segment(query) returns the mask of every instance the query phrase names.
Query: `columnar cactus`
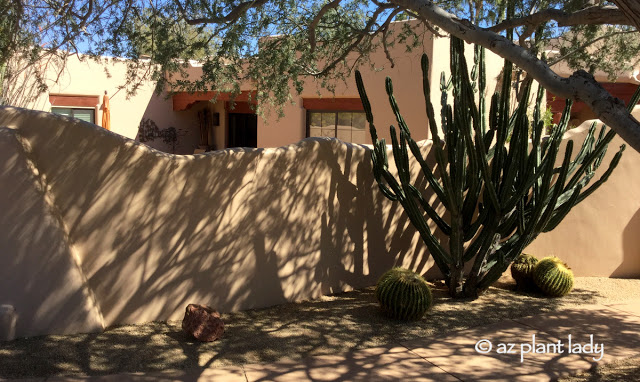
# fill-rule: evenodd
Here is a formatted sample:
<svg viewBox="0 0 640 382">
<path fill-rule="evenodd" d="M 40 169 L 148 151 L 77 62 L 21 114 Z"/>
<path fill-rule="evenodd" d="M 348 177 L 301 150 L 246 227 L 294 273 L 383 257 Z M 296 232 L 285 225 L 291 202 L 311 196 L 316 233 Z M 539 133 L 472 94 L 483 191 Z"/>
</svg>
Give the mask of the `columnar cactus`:
<svg viewBox="0 0 640 382">
<path fill-rule="evenodd" d="M 545 295 L 556 297 L 562 297 L 569 293 L 573 287 L 574 279 L 573 273 L 567 265 L 561 260 L 556 257 L 546 257 L 539 262 L 535 267 L 533 273 L 533 279 L 535 283 L 542 291 Z"/>
<path fill-rule="evenodd" d="M 511 265 L 511 272 L 512 276 L 516 282 L 518 290 L 534 290 L 535 284 L 533 281 L 533 270 L 535 266 L 538 262 L 538 259 L 528 254 L 522 254 L 519 255 Z"/>
<path fill-rule="evenodd" d="M 432 104 L 428 77 L 429 63 L 426 55 L 422 56 L 423 89 L 437 170 L 432 169 L 421 153 L 419 145 L 413 140 L 394 97 L 391 78 L 386 78 L 386 89 L 400 129 L 398 138 L 395 127 L 391 126 L 392 146 L 397 175 L 389 170 L 386 141 L 378 139 L 372 111 L 360 73 L 356 71 L 356 82 L 366 114 L 374 147 L 371 153 L 374 176 L 382 193 L 388 198 L 401 204 L 446 280 L 451 295 L 455 297 L 476 297 L 497 280 L 520 253 L 541 233 L 553 230 L 575 205 L 590 195 L 607 180 L 620 160 L 624 146 L 620 148 L 599 180 L 587 187 L 602 162 L 608 146 L 616 134 L 603 126 L 596 139 L 594 123 L 576 156 L 572 159 L 574 143 L 569 140 L 561 156 L 563 164 L 555 166 L 570 116 L 571 101 L 567 103 L 559 124 L 547 139 L 541 138 L 544 124 L 541 115 L 542 88 L 538 89 L 532 124 L 527 113 L 532 83 L 526 83 L 519 104 L 511 114 L 510 99 L 512 64 L 505 62 L 502 90 L 492 96 L 489 114 L 485 112 L 484 96 L 486 87 L 484 50 L 476 48 L 475 64 L 470 77 L 464 55 L 464 42 L 451 38 L 451 81 L 441 81 L 442 97 L 442 127 L 438 128 Z M 409 151 L 415 158 L 436 198 L 430 198 L 410 174 Z M 429 227 L 429 218 L 448 239 L 441 243 Z M 453 105 L 446 104 L 449 86 L 452 85 Z M 448 213 L 441 214 L 436 210 L 435 205 L 443 205 Z M 474 262 L 465 280 L 465 263 Z M 634 106 L 640 97 L 637 91 L 629 105 Z"/>
<path fill-rule="evenodd" d="M 393 268 L 385 273 L 378 282 L 375 292 L 376 297 L 380 303 L 382 310 L 386 312 L 390 317 L 402 320 L 416 320 L 421 318 L 431 306 L 432 301 L 432 297 L 430 289 L 427 283 L 421 276 L 414 272 L 403 268 Z"/>
</svg>

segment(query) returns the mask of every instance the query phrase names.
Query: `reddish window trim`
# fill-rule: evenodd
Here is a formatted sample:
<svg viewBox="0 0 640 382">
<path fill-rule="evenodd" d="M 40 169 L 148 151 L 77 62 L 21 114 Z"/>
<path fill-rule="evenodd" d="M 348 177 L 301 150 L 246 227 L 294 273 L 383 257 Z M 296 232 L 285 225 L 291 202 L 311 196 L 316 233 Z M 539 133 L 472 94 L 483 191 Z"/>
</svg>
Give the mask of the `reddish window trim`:
<svg viewBox="0 0 640 382">
<path fill-rule="evenodd" d="M 609 82 L 602 82 L 601 85 L 605 89 L 613 96 L 622 99 L 627 104 L 628 104 L 633 94 L 637 88 L 638 84 L 619 82 L 615 83 Z M 550 108 L 553 115 L 553 123 L 558 123 L 560 119 L 565 106 L 565 98 L 558 97 L 548 91 L 546 92 L 547 100 L 547 107 Z M 572 106 L 571 113 L 572 118 L 581 112 L 586 109 L 590 110 L 588 106 L 582 101 L 575 101 Z"/>
<path fill-rule="evenodd" d="M 225 104 L 225 110 L 227 113 L 242 114 L 256 114 L 255 110 L 253 110 L 251 105 L 247 102 L 235 102 L 234 108 L 232 110 L 231 107 L 231 101 L 226 101 Z M 253 107 L 255 108 L 255 104 Z"/>
<path fill-rule="evenodd" d="M 364 111 L 364 108 L 359 97 L 337 98 L 331 97 L 333 98 L 303 98 L 303 108 L 307 110 L 316 111 Z"/>
<path fill-rule="evenodd" d="M 99 103 L 99 96 L 93 96 L 71 95 L 49 94 L 49 101 L 52 106 L 59 107 L 70 107 L 91 108 L 95 108 Z"/>
<path fill-rule="evenodd" d="M 49 94 L 49 102 L 52 107 L 71 108 L 75 108 L 94 109 L 94 124 L 101 126 L 101 124 L 98 118 L 98 114 L 99 96 L 74 95 L 54 94 Z"/>
</svg>

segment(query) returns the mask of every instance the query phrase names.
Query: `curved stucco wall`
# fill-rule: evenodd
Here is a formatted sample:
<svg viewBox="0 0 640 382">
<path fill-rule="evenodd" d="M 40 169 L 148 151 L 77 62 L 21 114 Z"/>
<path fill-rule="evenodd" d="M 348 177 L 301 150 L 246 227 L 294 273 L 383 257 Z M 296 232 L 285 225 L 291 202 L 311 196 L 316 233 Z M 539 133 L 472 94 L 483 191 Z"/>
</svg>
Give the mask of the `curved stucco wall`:
<svg viewBox="0 0 640 382">
<path fill-rule="evenodd" d="M 64 333 L 100 331 L 104 328 L 102 317 L 96 302 L 87 286 L 73 249 L 70 244 L 61 221 L 39 180 L 37 172 L 27 156 L 15 131 L 0 127 L 0 245 L 0 304 L 12 305 L 17 313 L 15 332 L 17 336 L 30 336 L 52 333 Z"/>
<path fill-rule="evenodd" d="M 81 270 L 78 279 L 85 280 L 86 298 L 74 302 L 79 308 L 95 301 L 97 314 L 106 325 L 181 318 L 186 303 L 204 303 L 224 311 L 266 306 L 374 284 L 381 273 L 397 263 L 437 277 L 438 273 L 401 207 L 383 198 L 372 177 L 368 148 L 324 139 L 306 139 L 294 145 L 272 149 L 226 150 L 198 156 L 176 156 L 162 153 L 89 124 L 40 112 L 6 108 L 0 110 L 0 123 L 26 144 L 11 150 L 28 157 L 60 221 L 70 256 L 75 255 Z M 542 236 L 528 249 L 540 257 L 552 253 L 564 258 L 578 275 L 640 276 L 639 240 L 634 233 L 640 228 L 640 178 L 637 174 L 640 156 L 629 149 L 609 182 L 571 213 L 556 231 Z M 63 255 L 41 254 L 40 259 L 70 271 L 75 264 Z M 45 219 L 50 210 L 30 210 L 16 216 L 13 221 Z M 10 285 L 2 285 L 2 289 L 10 288 L 16 296 L 30 298 L 17 281 Z M 30 255 L 30 248 L 17 248 L 3 256 Z M 3 195 L 7 204 L 23 205 L 27 201 Z M 26 271 L 28 282 L 38 285 L 38 278 Z M 13 175 L 5 171 L 2 182 L 11 182 Z M 430 141 L 424 141 L 423 152 L 429 151 Z M 2 235 L 8 235 L 8 228 L 3 220 Z M 576 138 L 585 131 L 572 131 Z"/>
<path fill-rule="evenodd" d="M 65 225 L 69 238 L 78 254 L 89 288 L 96 298 L 106 325 L 181 318 L 186 304 L 193 302 L 209 304 L 222 311 L 265 306 L 373 284 L 379 275 L 394 264 L 395 259 L 424 271 L 430 268 L 417 236 L 400 209 L 376 193 L 366 148 L 320 139 L 307 139 L 298 144 L 274 149 L 228 150 L 194 156 L 176 156 L 162 153 L 92 125 L 45 113 L 6 108 L 0 110 L 0 126 L 9 126 L 30 145 L 32 158 Z"/>
</svg>

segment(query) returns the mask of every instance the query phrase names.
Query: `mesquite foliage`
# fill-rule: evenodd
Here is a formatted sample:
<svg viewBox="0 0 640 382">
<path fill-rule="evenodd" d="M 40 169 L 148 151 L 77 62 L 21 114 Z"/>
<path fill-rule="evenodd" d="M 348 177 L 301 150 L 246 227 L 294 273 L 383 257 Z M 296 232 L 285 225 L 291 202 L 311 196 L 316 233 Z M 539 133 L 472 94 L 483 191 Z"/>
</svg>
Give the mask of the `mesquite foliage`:
<svg viewBox="0 0 640 382">
<path fill-rule="evenodd" d="M 541 233 L 553 230 L 574 206 L 586 198 L 607 180 L 619 162 L 625 146 L 621 146 L 600 178 L 588 186 L 602 162 L 608 146 L 616 134 L 602 126 L 597 137 L 595 122 L 573 160 L 574 141 L 567 142 L 560 166 L 556 167 L 563 137 L 569 121 L 571 104 L 569 100 L 559 123 L 549 137 L 543 137 L 544 122 L 541 117 L 542 88 L 538 90 L 532 121 L 527 114 L 531 88 L 531 82 L 526 84 L 519 103 L 512 114 L 510 101 L 513 65 L 505 61 L 501 91 L 492 96 L 488 116 L 484 99 L 486 80 L 483 49 L 476 47 L 474 65 L 470 74 L 464 55 L 464 44 L 460 39 L 451 38 L 451 80 L 441 79 L 442 103 L 441 130 L 439 130 L 432 104 L 428 77 L 429 63 L 426 55 L 422 56 L 423 89 L 437 170 L 431 167 L 421 153 L 419 145 L 413 140 L 394 97 L 391 78 L 386 78 L 386 90 L 399 127 L 399 137 L 394 126 L 390 126 L 393 158 L 398 175 L 389 171 L 386 141 L 378 139 L 372 111 L 360 73 L 356 72 L 356 80 L 374 144 L 371 154 L 374 176 L 382 193 L 388 198 L 401 204 L 445 278 L 452 296 L 476 297 L 497 280 L 520 253 Z M 428 185 L 436 196 L 435 201 L 429 201 L 410 172 L 411 164 L 419 165 Z M 440 242 L 429 227 L 429 219 L 449 239 L 447 244 Z M 467 262 L 473 262 L 465 280 L 464 268 Z M 442 204 L 446 214 L 439 213 L 435 206 Z M 640 92 L 635 93 L 631 106 L 639 100 Z M 448 102 L 448 90 L 452 91 L 453 105 Z M 409 161 L 409 151 L 414 157 L 416 162 Z"/>
</svg>

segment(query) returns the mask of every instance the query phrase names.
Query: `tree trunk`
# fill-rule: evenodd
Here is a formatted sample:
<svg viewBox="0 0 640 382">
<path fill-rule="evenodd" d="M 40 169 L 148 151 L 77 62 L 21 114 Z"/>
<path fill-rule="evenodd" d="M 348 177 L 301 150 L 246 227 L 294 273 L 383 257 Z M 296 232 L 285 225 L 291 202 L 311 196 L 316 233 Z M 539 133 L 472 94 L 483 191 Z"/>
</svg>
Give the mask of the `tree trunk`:
<svg viewBox="0 0 640 382">
<path fill-rule="evenodd" d="M 612 0 L 620 9 L 629 21 L 640 30 L 640 2 L 637 0 Z"/>
</svg>

